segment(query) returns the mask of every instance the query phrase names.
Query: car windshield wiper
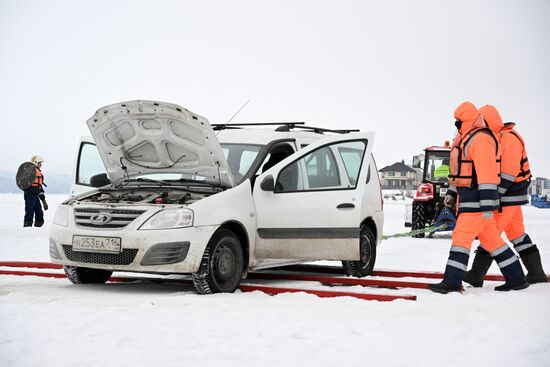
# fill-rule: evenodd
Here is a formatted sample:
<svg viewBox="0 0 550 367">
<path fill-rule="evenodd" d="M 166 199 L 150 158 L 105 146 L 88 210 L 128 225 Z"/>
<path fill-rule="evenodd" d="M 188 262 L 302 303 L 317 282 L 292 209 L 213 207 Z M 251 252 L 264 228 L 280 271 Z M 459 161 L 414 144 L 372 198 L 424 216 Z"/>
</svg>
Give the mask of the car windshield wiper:
<svg viewBox="0 0 550 367">
<path fill-rule="evenodd" d="M 171 186 L 171 184 L 170 183 L 163 180 L 158 180 L 146 178 L 138 177 L 140 178 L 130 179 L 129 178 L 128 182 L 135 182 L 135 181 L 139 182 L 143 182 L 154 183 L 159 184 L 165 186 Z"/>
<path fill-rule="evenodd" d="M 205 181 L 200 181 L 182 178 L 175 180 L 170 180 L 171 182 L 175 182 L 200 186 L 205 186 L 223 189 L 223 190 L 228 188 L 228 187 L 222 184 L 213 183 Z"/>
</svg>

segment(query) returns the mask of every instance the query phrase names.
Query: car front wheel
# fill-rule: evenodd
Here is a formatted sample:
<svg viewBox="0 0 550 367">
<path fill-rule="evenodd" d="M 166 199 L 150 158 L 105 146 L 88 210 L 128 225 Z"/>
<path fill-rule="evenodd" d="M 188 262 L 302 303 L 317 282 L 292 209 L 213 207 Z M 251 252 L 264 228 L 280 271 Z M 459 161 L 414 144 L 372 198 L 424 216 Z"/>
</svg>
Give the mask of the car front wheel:
<svg viewBox="0 0 550 367">
<path fill-rule="evenodd" d="M 193 283 L 197 292 L 201 294 L 222 293 L 230 293 L 235 291 L 239 284 L 244 270 L 243 250 L 240 242 L 233 232 L 223 229 L 216 232 L 209 242 L 206 249 L 198 272 L 192 274 Z"/>
</svg>

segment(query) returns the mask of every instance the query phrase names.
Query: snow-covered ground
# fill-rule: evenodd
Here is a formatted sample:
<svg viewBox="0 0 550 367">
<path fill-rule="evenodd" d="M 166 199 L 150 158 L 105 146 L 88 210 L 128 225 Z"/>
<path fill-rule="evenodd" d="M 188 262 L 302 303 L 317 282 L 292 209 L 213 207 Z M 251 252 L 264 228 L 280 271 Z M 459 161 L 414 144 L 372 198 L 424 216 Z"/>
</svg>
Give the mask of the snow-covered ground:
<svg viewBox="0 0 550 367">
<path fill-rule="evenodd" d="M 269 296 L 259 292 L 198 296 L 190 287 L 173 284 L 136 283 L 74 286 L 65 279 L 57 279 L 0 275 L 0 365 L 5 366 L 237 366 L 328 366 L 357 365 L 397 366 L 546 366 L 550 361 L 550 284 L 538 284 L 519 292 L 498 293 L 493 290 L 494 282 L 488 282 L 481 290 L 467 287 L 463 294 L 438 295 L 425 290 L 376 290 L 353 287 L 342 288 L 349 291 L 418 295 L 418 301 L 375 302 L 344 297 L 327 299 L 305 294 L 289 294 Z M 0 260 L 48 261 L 48 234 L 55 207 L 63 200 L 62 196 L 49 196 L 50 209 L 46 214 L 46 225 L 42 228 L 23 228 L 23 195 L 0 194 Z M 450 235 L 441 234 L 432 239 L 403 238 L 386 240 L 378 250 L 377 269 L 443 271 L 450 244 Z M 525 207 L 527 230 L 541 251 L 546 270 L 550 272 L 550 210 Z M 404 231 L 403 220 L 404 202 L 386 202 L 385 235 Z M 291 285 L 316 287 L 305 283 L 296 282 Z M 490 273 L 499 273 L 494 264 Z"/>
</svg>

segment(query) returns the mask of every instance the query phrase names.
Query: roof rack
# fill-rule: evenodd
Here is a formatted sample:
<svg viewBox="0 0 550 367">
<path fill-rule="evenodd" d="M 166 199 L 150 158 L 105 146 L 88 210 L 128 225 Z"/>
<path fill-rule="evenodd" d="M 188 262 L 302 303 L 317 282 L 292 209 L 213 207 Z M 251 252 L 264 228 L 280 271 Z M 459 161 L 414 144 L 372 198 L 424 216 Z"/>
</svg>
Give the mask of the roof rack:
<svg viewBox="0 0 550 367">
<path fill-rule="evenodd" d="M 219 124 L 211 124 L 214 130 L 235 129 L 240 129 L 244 127 L 251 126 L 266 126 L 281 125 L 274 130 L 282 132 L 286 131 L 290 131 L 290 129 L 301 129 L 309 131 L 316 133 L 322 134 L 326 132 L 332 133 L 345 134 L 353 132 L 359 132 L 359 129 L 328 129 L 319 127 L 307 126 L 306 127 L 305 122 L 277 122 L 257 123 L 254 122 L 250 123 L 241 123 Z"/>
<path fill-rule="evenodd" d="M 257 123 L 254 122 L 250 123 L 240 123 L 218 124 L 211 124 L 214 130 L 219 130 L 240 128 L 248 126 L 270 126 L 277 125 L 288 126 L 289 128 L 293 128 L 297 125 L 304 125 L 306 122 L 269 122 L 265 123 L 261 122 Z"/>
<path fill-rule="evenodd" d="M 312 132 L 323 134 L 321 133 L 328 132 L 332 133 L 347 134 L 353 132 L 358 132 L 361 130 L 357 129 L 329 129 L 317 127 L 309 126 L 304 126 L 299 126 L 298 128 L 306 130 L 314 131 Z"/>
</svg>

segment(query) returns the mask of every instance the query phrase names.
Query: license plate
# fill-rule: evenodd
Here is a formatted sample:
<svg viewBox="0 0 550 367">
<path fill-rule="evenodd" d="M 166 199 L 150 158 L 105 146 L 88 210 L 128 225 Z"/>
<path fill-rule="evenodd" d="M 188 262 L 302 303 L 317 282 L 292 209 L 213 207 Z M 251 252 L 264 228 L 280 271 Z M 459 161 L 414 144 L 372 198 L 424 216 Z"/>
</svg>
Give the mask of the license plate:
<svg viewBox="0 0 550 367">
<path fill-rule="evenodd" d="M 73 251 L 95 252 L 102 253 L 117 253 L 117 254 L 121 252 L 121 237 L 88 236 L 74 235 L 72 241 L 72 245 Z"/>
<path fill-rule="evenodd" d="M 447 191 L 447 188 L 442 187 L 441 189 L 440 187 L 440 196 L 445 196 Z"/>
</svg>

